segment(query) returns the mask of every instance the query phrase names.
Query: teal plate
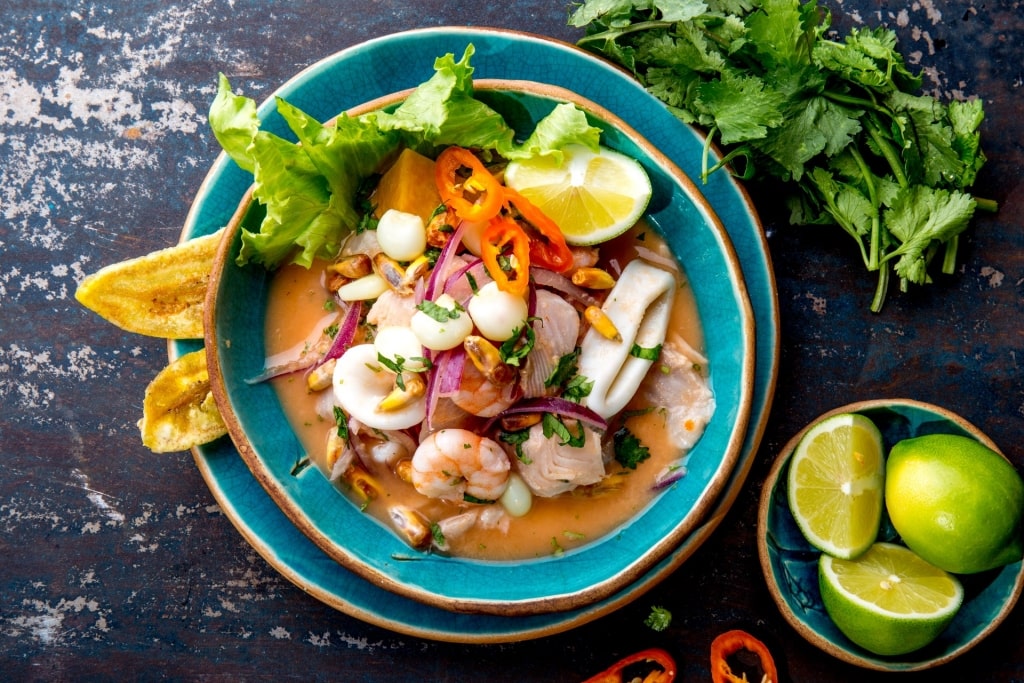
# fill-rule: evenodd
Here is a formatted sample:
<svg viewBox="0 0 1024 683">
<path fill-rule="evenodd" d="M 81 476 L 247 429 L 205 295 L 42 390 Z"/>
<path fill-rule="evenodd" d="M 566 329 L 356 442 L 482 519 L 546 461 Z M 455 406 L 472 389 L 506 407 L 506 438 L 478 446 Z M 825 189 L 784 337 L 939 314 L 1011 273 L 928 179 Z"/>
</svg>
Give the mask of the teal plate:
<svg viewBox="0 0 1024 683">
<path fill-rule="evenodd" d="M 235 265 L 241 246 L 242 225 L 255 232 L 264 212 L 248 195 L 241 201 L 240 220 L 231 223 L 214 266 L 206 306 L 206 346 L 212 391 L 237 449 L 256 477 L 295 524 L 332 558 L 372 583 L 426 604 L 455 611 L 511 615 L 526 615 L 572 609 L 609 597 L 638 579 L 692 533 L 719 496 L 740 456 L 750 411 L 754 368 L 754 324 L 742 274 L 726 232 L 688 177 L 608 111 L 562 88 L 521 80 L 475 80 L 476 96 L 502 114 L 523 140 L 562 102 L 573 102 L 601 132 L 602 144 L 643 164 L 654 190 L 645 214 L 646 222 L 661 234 L 681 264 L 701 317 L 715 410 L 699 441 L 688 454 L 686 476 L 657 494 L 651 503 L 605 536 L 564 552 L 515 561 L 486 561 L 413 551 L 403 537 L 344 499 L 334 485 L 314 467 L 293 475 L 295 464 L 307 455 L 268 383 L 254 384 L 248 381 L 265 370 L 264 332 L 270 274 L 259 264 Z M 356 108 L 374 110 L 398 103 L 405 95 L 397 94 Z"/>
<path fill-rule="evenodd" d="M 635 583 L 600 601 L 578 609 L 520 617 L 457 613 L 430 607 L 382 589 L 339 567 L 288 520 L 251 474 L 227 438 L 194 450 L 196 463 L 226 515 L 261 555 L 287 578 L 318 599 L 354 617 L 402 633 L 455 642 L 505 642 L 543 636 L 565 630 L 594 619 L 632 601 L 665 578 L 700 546 L 716 527 L 738 494 L 760 441 L 774 388 L 778 355 L 778 326 L 775 288 L 763 235 L 748 198 L 730 177 L 719 173 L 699 188 L 725 225 L 741 263 L 752 301 L 757 329 L 753 404 L 743 449 L 728 481 L 706 518 L 678 547 Z M 684 126 L 622 71 L 572 46 L 536 36 L 487 29 L 449 28 L 414 31 L 380 38 L 345 50 L 310 67 L 300 77 L 322 83 L 325 90 L 345 82 L 345 94 L 328 102 L 317 95 L 323 89 L 309 88 L 297 93 L 292 80 L 275 93 L 320 118 L 419 83 L 429 74 L 409 72 L 405 64 L 430 64 L 440 53 L 460 53 L 470 41 L 476 48 L 474 63 L 478 77 L 538 80 L 568 88 L 603 105 L 630 124 L 692 177 L 698 177 L 702 140 L 691 128 Z M 221 155 L 201 187 L 183 233 L 183 239 L 208 234 L 227 224 L 252 180 Z M 283 125 L 265 104 L 261 110 L 269 130 L 283 133 Z M 197 348 L 193 343 L 171 343 L 172 356 Z"/>
<path fill-rule="evenodd" d="M 1024 564 L 1019 562 L 975 575 L 959 577 L 965 588 L 965 601 L 950 625 L 937 639 L 924 648 L 908 654 L 894 657 L 874 655 L 848 640 L 833 623 L 822 606 L 818 585 L 818 552 L 804 539 L 789 510 L 786 489 L 789 458 L 809 426 L 791 439 L 782 450 L 765 482 L 760 503 L 758 526 L 759 557 L 770 592 L 784 618 L 807 640 L 836 658 L 865 668 L 884 671 L 911 671 L 931 668 L 949 661 L 970 649 L 996 628 L 1012 610 L 1024 585 Z M 862 414 L 872 420 L 882 432 L 886 453 L 898 440 L 937 433 L 968 436 L 996 450 L 997 446 L 975 427 L 960 417 L 938 406 L 906 399 L 892 399 L 861 402 L 841 407 L 819 417 L 813 424 L 831 415 L 850 412 Z M 891 525 L 884 521 L 878 540 L 899 542 Z"/>
</svg>

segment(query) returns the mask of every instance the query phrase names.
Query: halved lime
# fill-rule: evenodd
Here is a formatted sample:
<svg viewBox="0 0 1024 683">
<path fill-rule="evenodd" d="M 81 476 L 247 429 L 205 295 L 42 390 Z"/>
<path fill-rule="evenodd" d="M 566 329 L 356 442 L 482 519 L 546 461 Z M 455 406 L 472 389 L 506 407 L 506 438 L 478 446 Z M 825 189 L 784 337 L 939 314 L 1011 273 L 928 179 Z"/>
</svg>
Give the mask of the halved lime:
<svg viewBox="0 0 1024 683">
<path fill-rule="evenodd" d="M 608 240 L 630 229 L 642 216 L 652 195 L 652 186 L 645 170 L 637 161 L 616 151 L 601 147 L 597 153 L 582 145 L 570 145 L 563 149 L 564 157 L 561 163 L 546 156 L 511 162 L 504 173 L 504 183 L 524 196 L 558 225 L 570 245 L 594 245 Z"/>
<path fill-rule="evenodd" d="M 834 623 L 851 641 L 878 655 L 900 655 L 919 649 L 936 639 L 954 617 L 963 601 L 964 591 L 959 581 L 952 575 L 930 564 L 905 547 L 888 543 L 876 543 L 855 560 L 842 560 L 823 553 L 819 560 L 819 582 L 823 604 Z"/>
<path fill-rule="evenodd" d="M 811 427 L 797 445 L 790 463 L 787 492 L 790 510 L 798 526 L 810 544 L 828 554 L 845 559 L 853 558 L 867 550 L 877 537 L 883 506 L 884 476 L 885 472 L 882 436 L 879 430 L 867 417 L 854 413 L 843 413 L 825 419 Z"/>
</svg>

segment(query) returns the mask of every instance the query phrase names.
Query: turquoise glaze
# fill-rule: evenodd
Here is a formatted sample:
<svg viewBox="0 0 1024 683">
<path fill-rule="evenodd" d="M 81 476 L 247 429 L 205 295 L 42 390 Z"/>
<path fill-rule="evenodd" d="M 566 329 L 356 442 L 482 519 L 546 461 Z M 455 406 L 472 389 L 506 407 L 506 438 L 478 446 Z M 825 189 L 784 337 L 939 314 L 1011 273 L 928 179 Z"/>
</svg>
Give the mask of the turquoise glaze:
<svg viewBox="0 0 1024 683">
<path fill-rule="evenodd" d="M 528 638 L 564 630 L 597 617 L 637 597 L 689 556 L 715 526 L 739 490 L 762 432 L 775 379 L 778 333 L 774 286 L 762 235 L 744 194 L 726 175 L 716 174 L 702 189 L 729 231 L 744 267 L 757 323 L 757 365 L 751 418 L 741 454 L 713 509 L 681 544 L 635 584 L 598 602 L 570 611 L 515 618 L 492 615 L 454 614 L 384 591 L 339 567 L 291 524 L 250 474 L 227 439 L 196 450 L 196 462 L 227 515 L 256 549 L 278 570 L 309 593 L 351 615 L 394 630 L 432 638 L 465 642 L 492 642 Z M 460 53 L 470 41 L 476 46 L 475 64 L 478 78 L 531 78 L 569 87 L 585 96 L 589 95 L 624 118 L 694 176 L 699 165 L 701 141 L 619 70 L 570 46 L 536 37 L 481 29 L 432 29 L 396 35 L 357 46 L 316 64 L 276 93 L 323 119 L 341 109 L 417 83 L 425 78 L 434 57 L 445 52 Z M 185 230 L 184 238 L 210 233 L 227 222 L 251 179 L 221 156 L 200 191 Z M 316 490 L 315 496 L 338 496 L 326 483 L 305 486 L 319 475 L 313 471 L 292 484 Z M 261 110 L 271 128 L 283 133 L 283 126 L 266 104 Z M 423 73 L 406 73 L 401 63 L 425 64 Z M 459 583 L 473 582 L 473 571 L 459 570 Z M 580 566 L 569 557 L 564 557 L 559 572 Z M 401 564 L 421 568 L 435 563 L 433 559 Z M 181 353 L 195 347 L 175 343 L 172 351 Z M 679 496 L 694 495 L 687 487 L 680 487 Z"/>
<path fill-rule="evenodd" d="M 895 657 L 883 657 L 870 653 L 848 640 L 831 621 L 822 605 L 818 585 L 818 553 L 804 539 L 789 510 L 786 491 L 788 460 L 805 430 L 786 445 L 766 481 L 761 503 L 758 534 L 761 563 L 771 593 L 786 620 L 813 644 L 842 660 L 870 669 L 893 671 L 907 671 L 929 668 L 950 660 L 971 648 L 995 628 L 1009 614 L 1024 585 L 1024 566 L 1019 562 L 976 575 L 959 577 L 965 589 L 965 601 L 952 622 L 936 640 L 921 650 Z M 936 433 L 968 436 L 996 448 L 982 433 L 961 418 L 939 407 L 915 401 L 894 399 L 864 402 L 830 411 L 829 415 L 842 412 L 860 413 L 872 420 L 882 431 L 886 452 L 899 440 Z M 878 540 L 899 542 L 896 532 L 884 519 Z"/>
</svg>

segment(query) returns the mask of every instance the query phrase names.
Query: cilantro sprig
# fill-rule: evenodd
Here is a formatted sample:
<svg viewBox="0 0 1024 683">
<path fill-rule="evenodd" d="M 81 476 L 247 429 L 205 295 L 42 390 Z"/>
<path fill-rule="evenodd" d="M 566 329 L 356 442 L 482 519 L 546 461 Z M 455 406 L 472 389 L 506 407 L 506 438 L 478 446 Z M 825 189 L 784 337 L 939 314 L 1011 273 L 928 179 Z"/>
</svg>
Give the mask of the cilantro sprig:
<svg viewBox="0 0 1024 683">
<path fill-rule="evenodd" d="M 886 299 L 891 273 L 898 277 L 900 290 L 932 282 L 930 267 L 937 261 L 945 274 L 955 273 L 959 235 L 968 227 L 976 208 L 996 210 L 994 201 L 972 197 L 969 190 L 985 160 L 978 132 L 984 116 L 981 100 L 941 102 L 919 92 L 922 78 L 910 71 L 898 50 L 896 34 L 887 28 L 853 28 L 843 40 L 832 40 L 830 12 L 811 0 L 586 0 L 571 13 L 570 23 L 588 31 L 578 44 L 624 66 L 681 120 L 707 130 L 702 171 L 705 176 L 726 165 L 744 179 L 778 178 L 796 190 L 790 202 L 792 223 L 808 225 L 837 225 L 856 242 L 866 269 L 878 274 L 871 310 L 879 313 Z M 721 162 L 710 165 L 712 144 L 723 150 Z"/>
</svg>

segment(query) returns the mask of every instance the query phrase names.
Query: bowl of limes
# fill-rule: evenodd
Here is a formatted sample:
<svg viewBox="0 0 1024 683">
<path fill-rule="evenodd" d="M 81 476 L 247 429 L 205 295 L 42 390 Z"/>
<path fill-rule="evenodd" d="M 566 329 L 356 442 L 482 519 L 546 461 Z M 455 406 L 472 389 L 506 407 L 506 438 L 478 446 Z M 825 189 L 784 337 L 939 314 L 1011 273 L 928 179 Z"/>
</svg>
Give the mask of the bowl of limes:
<svg viewBox="0 0 1024 683">
<path fill-rule="evenodd" d="M 759 507 L 758 554 L 770 593 L 784 618 L 808 641 L 836 658 L 871 670 L 910 671 L 936 667 L 964 653 L 997 628 L 1013 608 L 1024 586 L 1024 564 L 1021 560 L 1024 487 L 1020 475 L 992 441 L 966 420 L 944 408 L 904 398 L 853 403 L 827 412 L 793 437 L 782 449 L 765 482 Z"/>
</svg>

